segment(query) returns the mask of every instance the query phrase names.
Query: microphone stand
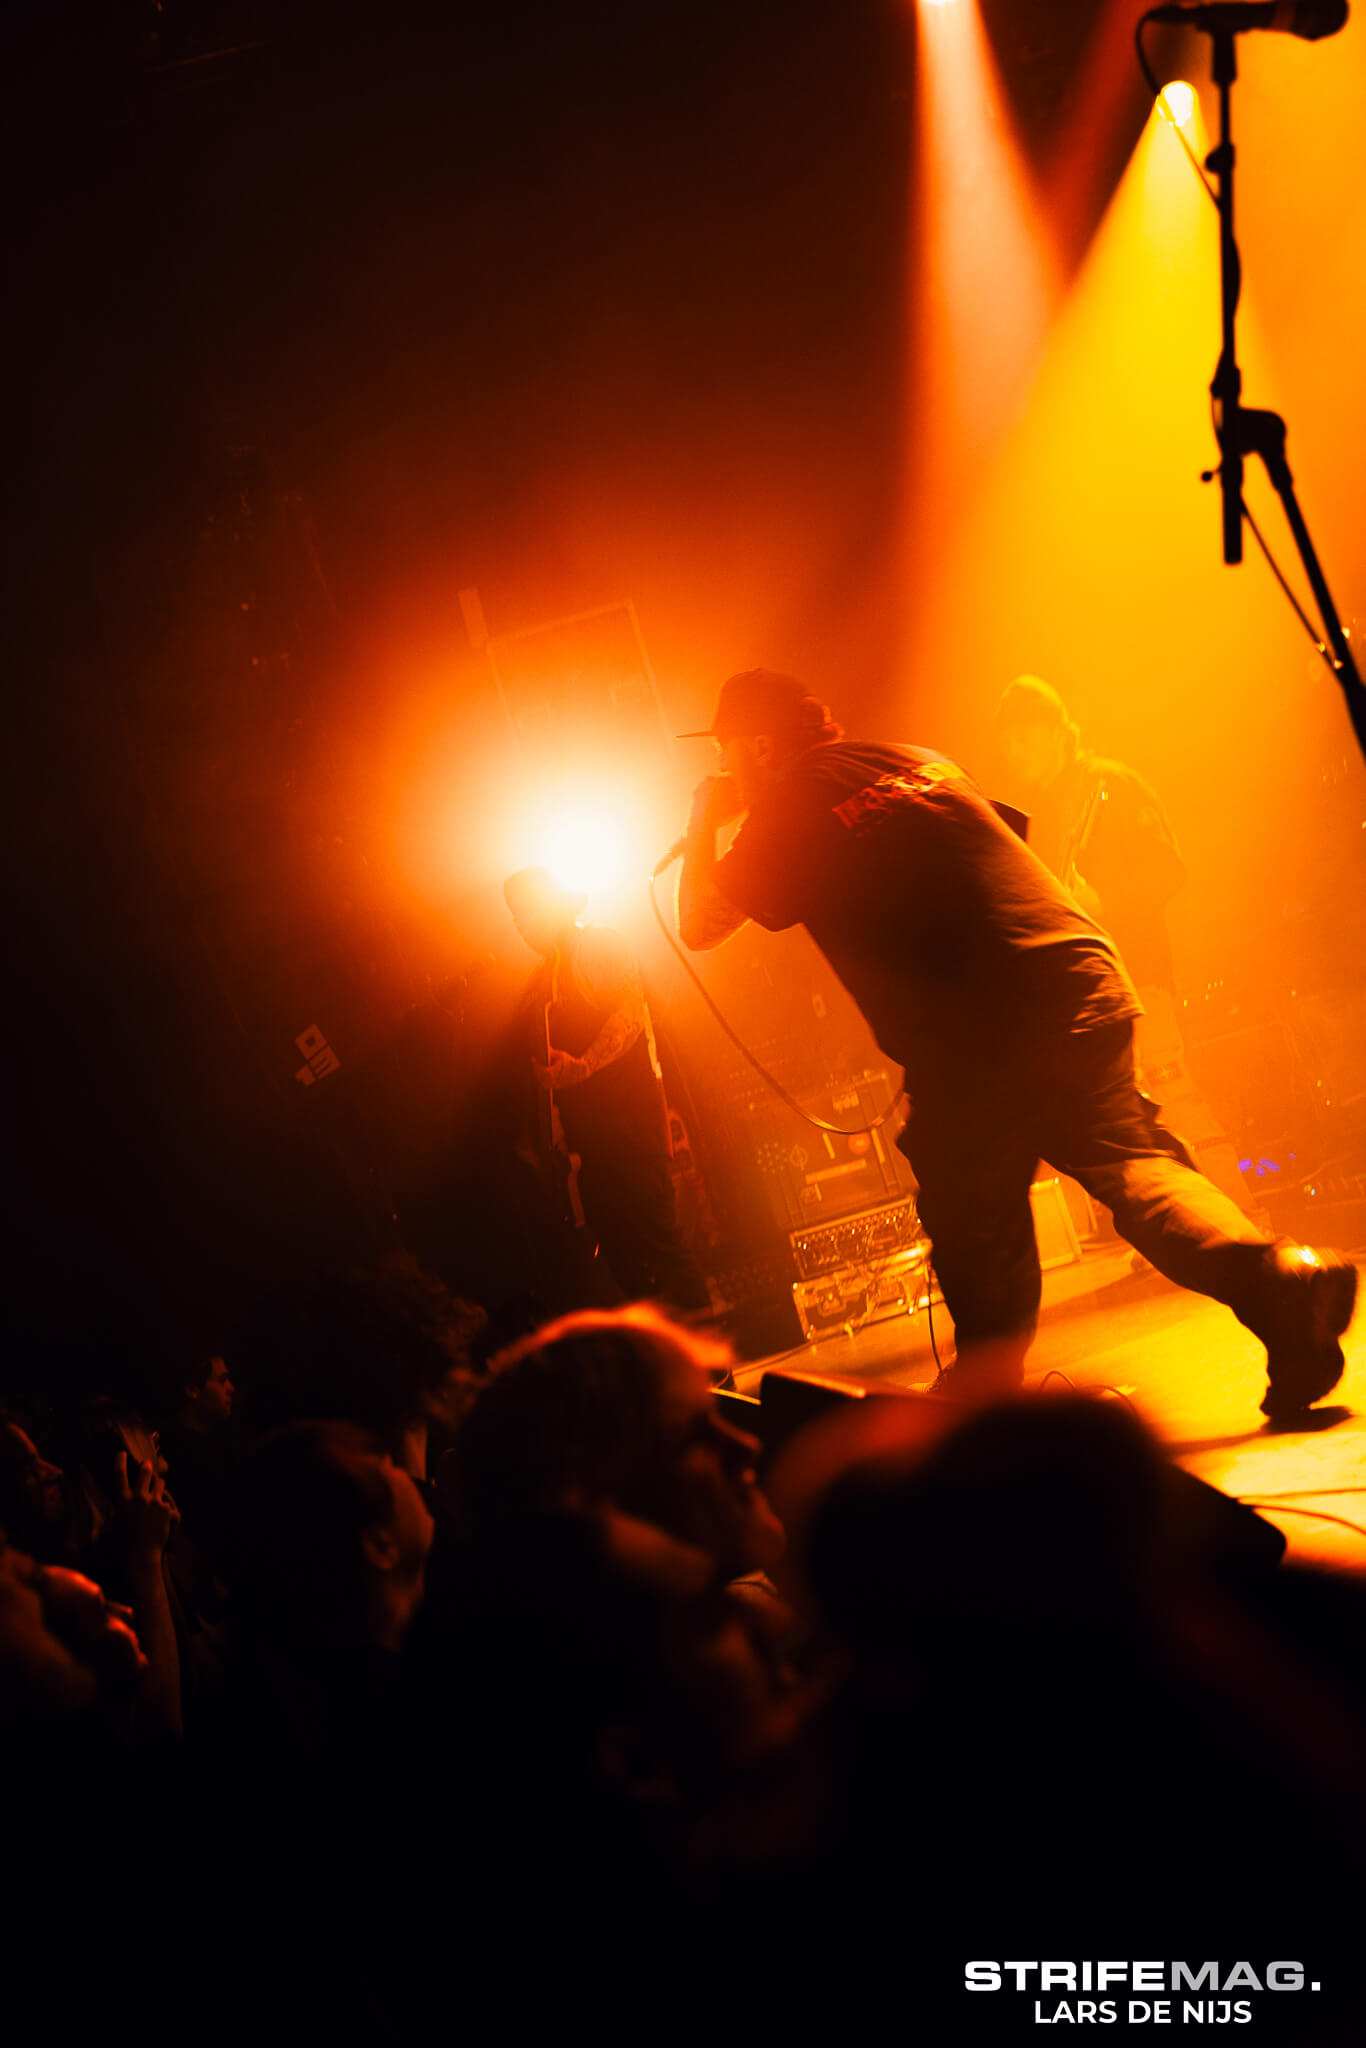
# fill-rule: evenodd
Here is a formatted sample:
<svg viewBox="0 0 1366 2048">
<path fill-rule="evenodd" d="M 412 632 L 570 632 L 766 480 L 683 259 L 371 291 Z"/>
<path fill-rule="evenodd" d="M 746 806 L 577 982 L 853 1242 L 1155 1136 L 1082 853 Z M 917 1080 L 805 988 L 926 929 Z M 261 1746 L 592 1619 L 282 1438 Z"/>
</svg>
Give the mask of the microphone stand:
<svg viewBox="0 0 1366 2048">
<path fill-rule="evenodd" d="M 1281 502 L 1323 622 L 1324 638 L 1317 649 L 1342 689 L 1360 751 L 1366 760 L 1366 691 L 1297 500 L 1286 454 L 1287 429 L 1283 418 L 1270 411 L 1247 409 L 1241 403 L 1241 375 L 1236 356 L 1235 318 L 1241 287 L 1241 263 L 1234 230 L 1234 150 L 1231 128 L 1231 88 L 1237 77 L 1235 31 L 1221 27 L 1212 34 L 1212 75 L 1219 92 L 1220 140 L 1205 162 L 1216 181 L 1220 222 L 1221 354 L 1210 389 L 1216 408 L 1216 432 L 1221 458 L 1217 472 L 1204 472 L 1205 481 L 1218 474 L 1222 500 L 1223 561 L 1231 566 L 1243 561 L 1243 481 L 1246 456 L 1258 455 Z"/>
</svg>

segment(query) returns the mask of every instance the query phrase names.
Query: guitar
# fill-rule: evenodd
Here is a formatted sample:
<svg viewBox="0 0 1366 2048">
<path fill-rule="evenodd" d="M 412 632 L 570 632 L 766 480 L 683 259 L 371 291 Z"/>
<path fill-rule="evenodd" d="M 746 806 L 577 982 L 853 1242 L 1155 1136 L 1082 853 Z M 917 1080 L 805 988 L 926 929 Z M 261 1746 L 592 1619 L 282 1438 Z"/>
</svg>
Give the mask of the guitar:
<svg viewBox="0 0 1366 2048">
<path fill-rule="evenodd" d="M 584 1229 L 586 1221 L 579 1188 L 580 1159 L 569 1148 L 553 1091 L 538 1084 L 536 1090 L 536 1128 L 535 1143 L 538 1166 L 552 1196 L 560 1221 L 576 1229 Z M 549 1065 L 552 1053 L 549 1018 L 555 996 L 553 977 L 548 998 L 538 1011 L 539 1029 L 538 1057 L 543 1065 Z"/>
</svg>

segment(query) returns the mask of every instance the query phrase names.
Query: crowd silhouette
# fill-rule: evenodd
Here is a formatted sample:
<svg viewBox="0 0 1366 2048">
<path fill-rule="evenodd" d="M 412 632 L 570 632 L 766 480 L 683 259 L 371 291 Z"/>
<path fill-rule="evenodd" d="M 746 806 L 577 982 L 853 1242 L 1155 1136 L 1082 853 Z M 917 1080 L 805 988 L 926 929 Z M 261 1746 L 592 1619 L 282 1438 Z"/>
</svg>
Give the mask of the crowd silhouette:
<svg viewBox="0 0 1366 2048">
<path fill-rule="evenodd" d="M 6 1734 L 8 1991 L 57 2039 L 131 2022 L 193 2040 L 422 2041 L 436 2026 L 514 2038 L 550 2025 L 638 2035 L 846 2032 L 884 2014 L 925 2042 L 1011 2036 L 1031 2000 L 965 1992 L 965 1962 L 984 1957 L 1301 1958 L 1324 1992 L 1263 1997 L 1257 2027 L 1297 2040 L 1353 2038 L 1350 1956 L 1366 1817 L 1366 1599 L 1348 1573 L 1286 1566 L 1274 1531 L 1169 1465 L 1128 1407 L 1106 1398 L 1040 1393 L 975 1407 L 903 1397 L 839 1403 L 777 1448 L 734 1426 L 713 1393 L 733 1362 L 725 1346 L 645 1304 L 507 1330 L 402 1258 L 272 1300 L 232 1337 L 111 1351 L 68 1379 L 15 1375 L 0 1421 L 0 1716 Z"/>
</svg>

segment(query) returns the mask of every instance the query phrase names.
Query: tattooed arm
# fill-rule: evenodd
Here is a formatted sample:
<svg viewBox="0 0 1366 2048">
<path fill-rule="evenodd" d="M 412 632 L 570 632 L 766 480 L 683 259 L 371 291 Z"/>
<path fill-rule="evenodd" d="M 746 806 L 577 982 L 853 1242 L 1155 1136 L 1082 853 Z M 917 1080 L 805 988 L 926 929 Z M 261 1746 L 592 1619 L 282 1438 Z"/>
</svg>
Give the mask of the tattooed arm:
<svg viewBox="0 0 1366 2048">
<path fill-rule="evenodd" d="M 574 971 L 586 995 L 608 1013 L 597 1035 L 581 1056 L 553 1050 L 548 1067 L 538 1070 L 547 1085 L 557 1090 L 577 1085 L 623 1056 L 648 1027 L 648 1016 L 640 970 L 628 948 L 614 934 L 589 927 L 581 939 Z"/>
</svg>

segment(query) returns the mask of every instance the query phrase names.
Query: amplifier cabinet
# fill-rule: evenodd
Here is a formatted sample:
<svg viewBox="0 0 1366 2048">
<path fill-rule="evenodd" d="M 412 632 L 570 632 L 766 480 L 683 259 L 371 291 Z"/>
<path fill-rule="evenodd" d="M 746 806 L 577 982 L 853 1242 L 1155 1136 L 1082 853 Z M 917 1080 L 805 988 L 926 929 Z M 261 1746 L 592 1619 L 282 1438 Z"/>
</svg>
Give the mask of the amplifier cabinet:
<svg viewBox="0 0 1366 2048">
<path fill-rule="evenodd" d="M 888 1117 L 889 1106 L 897 1104 L 897 1087 L 887 1070 L 868 1070 L 803 1098 L 803 1109 L 840 1129 L 827 1131 L 769 1100 L 755 1105 L 748 1122 L 748 1132 L 773 1218 L 781 1230 L 789 1233 L 831 1219 L 854 1215 L 894 1202 L 914 1191 L 913 1175 L 895 1140 L 904 1120 L 899 1104 Z"/>
<path fill-rule="evenodd" d="M 916 1245 L 921 1236 L 914 1198 L 790 1232 L 794 1266 L 800 1279 L 812 1279 L 840 1269 L 875 1262 Z"/>
<path fill-rule="evenodd" d="M 916 1312 L 926 1301 L 932 1284 L 928 1242 L 924 1240 L 875 1261 L 834 1269 L 815 1278 L 799 1280 L 793 1284 L 793 1298 L 804 1336 L 810 1341 L 845 1328 L 855 1328 Z"/>
<path fill-rule="evenodd" d="M 1054 1177 L 1033 1183 L 1030 1191 L 1031 1207 L 1041 1270 L 1045 1270 L 1080 1261 L 1083 1252 L 1060 1178 Z"/>
</svg>

